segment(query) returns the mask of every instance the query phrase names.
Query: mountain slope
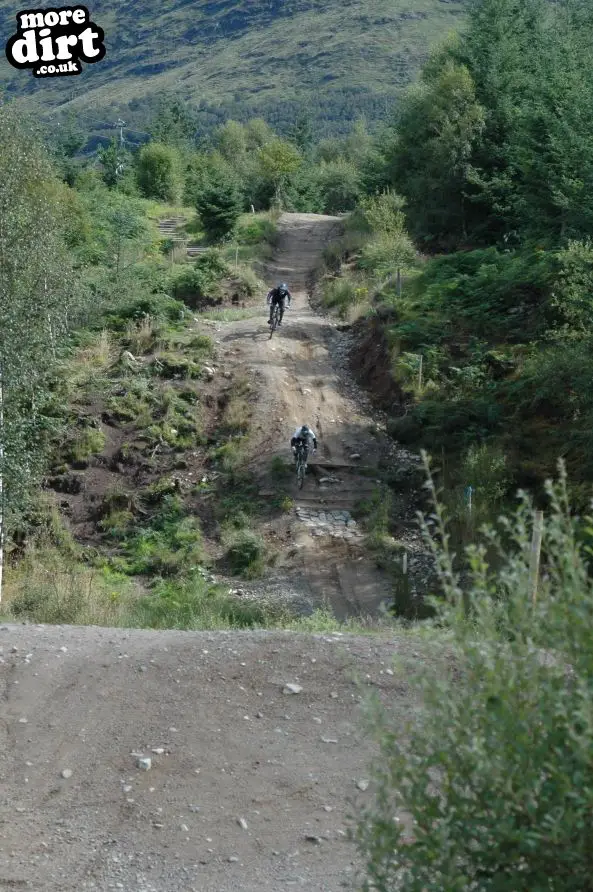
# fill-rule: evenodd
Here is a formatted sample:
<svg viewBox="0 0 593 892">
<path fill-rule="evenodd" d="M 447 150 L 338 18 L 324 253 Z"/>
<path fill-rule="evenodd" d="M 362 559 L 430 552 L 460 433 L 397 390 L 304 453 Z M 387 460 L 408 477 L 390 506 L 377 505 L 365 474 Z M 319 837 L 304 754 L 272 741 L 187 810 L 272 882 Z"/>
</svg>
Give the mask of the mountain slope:
<svg viewBox="0 0 593 892">
<path fill-rule="evenodd" d="M 95 65 L 87 65 L 78 77 L 37 80 L 30 73 L 14 70 L 3 56 L 0 65 L 0 82 L 8 96 L 25 96 L 32 105 L 81 111 L 92 109 L 95 123 L 123 114 L 127 123 L 140 127 L 146 116 L 146 104 L 155 93 L 169 91 L 201 108 L 203 124 L 214 123 L 222 114 L 240 117 L 262 113 L 274 124 L 293 119 L 296 105 L 306 101 L 318 122 L 326 122 L 322 129 L 340 130 L 340 124 L 364 112 L 370 120 L 385 117 L 400 89 L 414 76 L 431 43 L 462 23 L 466 0 L 233 0 L 137 0 L 124 4 L 117 0 L 98 0 L 90 7 L 91 19 L 105 31 L 106 58 Z M 5 44 L 14 31 L 16 8 L 12 2 L 0 0 L 0 24 Z"/>
</svg>

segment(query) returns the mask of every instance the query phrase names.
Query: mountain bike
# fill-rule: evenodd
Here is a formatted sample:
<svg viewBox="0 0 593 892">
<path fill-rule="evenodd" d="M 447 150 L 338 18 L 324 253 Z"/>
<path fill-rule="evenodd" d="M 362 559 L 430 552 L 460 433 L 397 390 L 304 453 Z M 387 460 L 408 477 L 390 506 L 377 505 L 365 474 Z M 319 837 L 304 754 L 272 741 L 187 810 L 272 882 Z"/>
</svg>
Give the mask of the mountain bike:
<svg viewBox="0 0 593 892">
<path fill-rule="evenodd" d="M 278 301 L 274 306 L 272 317 L 272 321 L 270 327 L 270 339 L 279 324 L 281 311 L 281 306 Z"/>
<path fill-rule="evenodd" d="M 301 443 L 297 443 L 296 447 L 296 453 L 295 457 L 296 465 L 297 485 L 299 489 L 302 488 L 307 468 L 307 464 L 308 450 L 307 446 Z"/>
</svg>

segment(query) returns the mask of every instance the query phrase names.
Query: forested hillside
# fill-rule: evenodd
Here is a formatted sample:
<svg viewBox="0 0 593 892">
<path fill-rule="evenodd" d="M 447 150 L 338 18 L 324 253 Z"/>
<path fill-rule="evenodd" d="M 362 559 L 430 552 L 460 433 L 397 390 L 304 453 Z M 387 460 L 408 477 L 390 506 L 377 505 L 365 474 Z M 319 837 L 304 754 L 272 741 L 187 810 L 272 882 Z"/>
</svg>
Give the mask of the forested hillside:
<svg viewBox="0 0 593 892">
<path fill-rule="evenodd" d="M 319 134 L 342 132 L 362 113 L 371 121 L 386 119 L 403 87 L 415 76 L 432 43 L 461 22 L 466 0 L 351 0 L 345 4 L 342 0 L 275 0 L 271 2 L 222 0 L 179 0 L 125 3 L 97 0 L 90 9 L 92 20 L 104 30 L 107 53 L 102 63 L 84 66 L 81 76 L 39 82 L 27 72 L 13 70 L 3 55 L 0 61 L 0 82 L 9 97 L 24 96 L 45 116 L 49 107 L 63 111 L 89 112 L 86 120 L 92 133 L 104 134 L 120 115 L 127 122 L 131 141 L 142 139 L 146 125 L 154 109 L 154 96 L 164 92 L 189 104 L 201 133 L 231 117 L 242 120 L 262 115 L 274 126 L 287 129 L 304 105 L 309 109 Z M 17 9 L 12 3 L 0 0 L 0 23 L 5 42 L 13 34 Z"/>
<path fill-rule="evenodd" d="M 496 511 L 519 485 L 537 490 L 562 456 L 566 461 L 582 507 L 588 503 L 593 477 L 591 430 L 593 417 L 591 347 L 593 264 L 591 241 L 593 162 L 591 136 L 593 27 L 591 4 L 577 1 L 553 5 L 538 1 L 493 0 L 475 4 L 468 31 L 434 53 L 399 110 L 392 135 L 381 140 L 383 183 L 393 189 L 392 208 L 400 223 L 380 221 L 380 235 L 355 253 L 349 274 L 327 284 L 327 300 L 345 305 L 364 292 L 382 316 L 381 330 L 392 378 L 392 432 L 399 441 L 439 454 L 456 515 L 468 524 L 467 489 L 473 487 L 473 523 Z M 406 279 L 400 295 L 395 268 L 403 268 Z M 414 259 L 403 234 L 408 234 L 421 255 Z"/>
</svg>

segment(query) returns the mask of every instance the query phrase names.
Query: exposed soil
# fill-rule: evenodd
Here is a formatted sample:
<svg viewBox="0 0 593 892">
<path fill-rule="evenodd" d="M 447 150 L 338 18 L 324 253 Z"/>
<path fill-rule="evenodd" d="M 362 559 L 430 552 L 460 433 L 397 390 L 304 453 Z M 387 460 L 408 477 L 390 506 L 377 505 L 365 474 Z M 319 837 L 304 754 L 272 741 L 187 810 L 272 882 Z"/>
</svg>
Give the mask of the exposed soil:
<svg viewBox="0 0 593 892">
<path fill-rule="evenodd" d="M 270 470 L 274 455 L 290 460 L 289 440 L 298 424 L 309 423 L 318 435 L 319 452 L 310 458 L 308 476 L 301 491 L 293 480 L 288 491 L 295 504 L 292 512 L 262 527 L 262 532 L 277 543 L 280 551 L 275 573 L 247 590 L 277 593 L 303 609 L 328 603 L 337 617 L 375 614 L 382 604 L 392 603 L 392 579 L 368 555 L 358 526 L 343 524 L 361 502 L 377 491 L 378 467 L 414 471 L 419 459 L 394 445 L 385 432 L 384 418 L 373 408 L 367 395 L 355 385 L 348 367 L 348 339 L 335 321 L 312 310 L 309 301 L 314 272 L 318 265 L 324 245 L 340 233 L 341 218 L 310 214 L 284 214 L 279 223 L 279 239 L 273 260 L 263 268 L 269 286 L 286 281 L 294 298 L 281 328 L 270 338 L 265 304 L 260 318 L 217 325 L 216 342 L 226 369 L 245 372 L 259 387 L 252 425 L 253 459 L 249 465 L 259 478 L 263 496 L 272 497 Z M 402 536 L 420 550 L 414 533 L 416 500 L 405 487 L 396 497 Z"/>
<path fill-rule="evenodd" d="M 413 705 L 406 679 L 420 655 L 410 635 L 395 639 L 263 632 L 205 633 L 118 631 L 92 628 L 4 626 L 0 630 L 0 889 L 24 888 L 36 892 L 74 892 L 123 889 L 127 892 L 250 892 L 299 888 L 320 892 L 354 888 L 358 854 L 347 836 L 350 814 L 373 793 L 372 785 L 361 793 L 376 746 L 362 731 L 356 678 L 393 710 L 402 724 Z M 153 760 L 148 772 L 136 766 L 140 756 Z M 287 683 L 301 686 L 301 693 L 282 693 Z"/>
</svg>

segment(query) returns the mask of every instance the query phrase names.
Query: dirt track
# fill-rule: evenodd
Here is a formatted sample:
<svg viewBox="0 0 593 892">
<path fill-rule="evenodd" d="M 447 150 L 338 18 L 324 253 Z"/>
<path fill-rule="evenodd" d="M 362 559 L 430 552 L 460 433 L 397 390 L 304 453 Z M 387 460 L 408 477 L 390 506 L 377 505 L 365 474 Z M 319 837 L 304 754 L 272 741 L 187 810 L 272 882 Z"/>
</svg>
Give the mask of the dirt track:
<svg viewBox="0 0 593 892">
<path fill-rule="evenodd" d="M 290 458 L 289 440 L 297 424 L 308 423 L 315 429 L 319 442 L 318 454 L 310 459 L 310 473 L 301 492 L 294 483 L 291 492 L 295 507 L 290 516 L 274 530 L 285 547 L 275 575 L 266 581 L 268 591 L 291 591 L 293 602 L 317 606 L 327 602 L 338 618 L 376 614 L 380 605 L 391 602 L 392 584 L 365 552 L 363 535 L 355 524 L 344 525 L 342 517 L 335 526 L 334 512 L 350 515 L 360 501 L 369 498 L 376 489 L 378 461 L 390 457 L 393 467 L 414 463 L 417 459 L 400 449 L 380 430 L 376 412 L 371 412 L 368 402 L 341 366 L 343 337 L 335 321 L 312 310 L 309 303 L 310 280 L 326 244 L 341 233 L 341 218 L 309 214 L 284 214 L 279 223 L 279 241 L 273 260 L 265 265 L 263 272 L 270 286 L 286 280 L 294 298 L 285 315 L 283 325 L 270 340 L 265 306 L 260 318 L 218 325 L 217 345 L 226 367 L 245 370 L 258 385 L 258 399 L 252 433 L 253 469 L 259 472 L 263 495 L 268 495 L 272 457 Z M 404 496 L 399 507 L 403 525 L 413 526 L 415 508 Z"/>
<path fill-rule="evenodd" d="M 22 888 L 42 892 L 124 889 L 128 892 L 252 892 L 298 888 L 321 892 L 353 888 L 355 850 L 345 837 L 352 801 L 366 799 L 373 789 L 360 793 L 356 783 L 368 777 L 372 745 L 361 734 L 355 675 L 403 717 L 409 705 L 406 686 L 410 663 L 419 657 L 409 636 L 396 640 L 331 635 L 313 636 L 276 633 L 232 633 L 126 632 L 88 628 L 4 626 L 0 628 L 0 790 L 0 889 Z M 150 771 L 137 769 L 135 753 L 153 758 Z M 301 685 L 302 693 L 283 694 L 286 682 Z M 401 661 L 394 674 L 387 672 L 395 655 Z"/>
<path fill-rule="evenodd" d="M 2 626 L 0 634 L 0 890 L 21 888 L 39 892 L 123 889 L 127 892 L 248 892 L 301 888 L 317 892 L 335 892 L 353 886 L 356 852 L 344 836 L 353 799 L 371 796 L 356 785 L 368 776 L 373 747 L 360 731 L 356 675 L 403 719 L 411 705 L 406 679 L 420 656 L 412 637 L 309 636 L 277 633 L 227 633 L 127 632 L 90 628 Z M 307 278 L 325 241 L 339 224 L 335 218 L 285 215 L 275 268 L 267 269 L 270 284 L 283 277 L 291 286 L 296 299 L 281 330 L 270 341 L 263 317 L 220 326 L 216 336 L 225 364 L 240 366 L 262 384 L 255 420 L 256 466 L 264 492 L 272 455 L 288 455 L 288 439 L 298 422 L 314 424 L 320 440 L 320 460 L 302 492 L 293 491 L 298 508 L 347 510 L 375 485 L 359 466 L 373 467 L 387 447 L 387 438 L 370 434 L 371 416 L 363 411 L 354 390 L 338 372 L 337 354 L 341 336 L 333 324 L 312 312 L 307 302 Z M 327 598 L 338 615 L 372 611 L 389 592 L 385 581 L 365 556 L 360 539 L 315 535 L 315 522 L 301 519 L 296 510 L 283 521 L 291 546 L 284 551 L 276 577 L 256 585 L 286 591 L 315 605 Z M 149 772 L 136 767 L 137 755 L 153 758 Z M 282 693 L 286 682 L 302 686 L 301 693 Z M 322 484 L 322 474 L 339 478 L 337 483 Z M 400 661 L 394 673 L 389 669 L 394 656 Z"/>
</svg>

